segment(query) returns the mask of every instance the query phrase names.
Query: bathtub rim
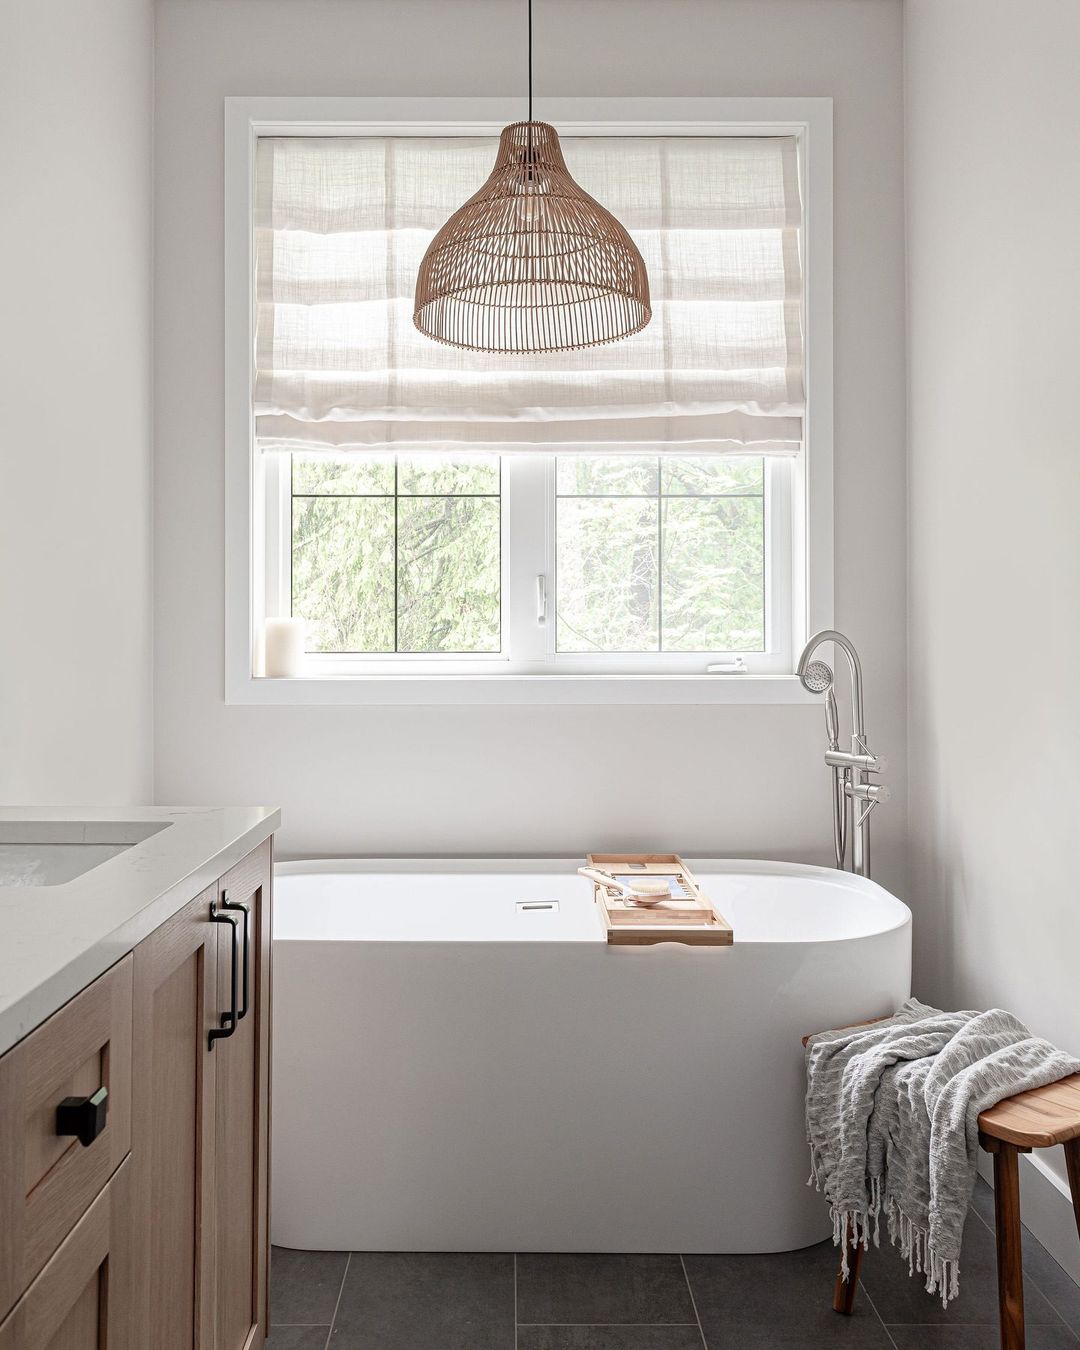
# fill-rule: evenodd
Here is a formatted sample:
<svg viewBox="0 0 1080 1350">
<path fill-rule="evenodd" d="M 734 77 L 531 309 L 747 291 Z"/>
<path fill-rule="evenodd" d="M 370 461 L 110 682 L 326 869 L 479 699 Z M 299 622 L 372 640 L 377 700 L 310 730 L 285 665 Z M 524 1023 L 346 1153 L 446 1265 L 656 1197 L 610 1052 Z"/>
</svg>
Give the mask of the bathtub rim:
<svg viewBox="0 0 1080 1350">
<path fill-rule="evenodd" d="M 525 857 L 521 855 L 505 856 L 455 857 L 418 855 L 385 855 L 274 859 L 274 876 L 335 875 L 362 875 L 390 871 L 418 875 L 479 873 L 487 876 L 505 873 L 567 875 L 583 864 L 579 857 L 551 856 Z M 913 925 L 912 911 L 905 902 L 877 882 L 846 871 L 806 863 L 755 859 L 686 857 L 686 861 L 698 875 L 721 873 L 756 875 L 777 875 L 826 881 L 855 892 L 861 892 L 897 907 L 896 920 L 871 931 L 799 940 L 739 940 L 736 933 L 735 948 L 832 945 L 878 939 Z M 399 939 L 368 938 L 352 940 L 373 944 L 392 943 Z M 273 936 L 275 942 L 329 940 Z M 727 951 L 730 947 L 686 949 L 700 951 Z M 418 942 L 442 942 L 448 939 L 414 939 Z M 499 945 L 501 939 L 492 939 L 490 945 Z"/>
</svg>

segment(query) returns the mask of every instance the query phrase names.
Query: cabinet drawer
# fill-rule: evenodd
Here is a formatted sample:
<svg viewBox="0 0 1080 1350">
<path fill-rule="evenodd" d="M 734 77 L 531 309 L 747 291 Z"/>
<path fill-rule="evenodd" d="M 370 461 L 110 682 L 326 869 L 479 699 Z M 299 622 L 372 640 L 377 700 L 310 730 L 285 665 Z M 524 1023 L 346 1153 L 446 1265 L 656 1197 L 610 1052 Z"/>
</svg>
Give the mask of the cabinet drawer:
<svg viewBox="0 0 1080 1350">
<path fill-rule="evenodd" d="M 6 1319 L 0 1321 L 0 1350 L 134 1350 L 131 1329 L 132 1232 L 130 1162 L 124 1162 L 46 1265 Z"/>
<path fill-rule="evenodd" d="M 11 1309 L 96 1198 L 130 1149 L 132 990 L 132 960 L 124 958 L 0 1059 L 0 1233 L 0 1319 Z M 96 1138 L 91 1107 L 76 1110 L 74 1119 L 58 1121 L 58 1108 L 67 1098 L 85 1100 L 105 1088 L 104 1119 L 98 1106 Z M 84 1131 L 85 1143 L 74 1133 L 59 1133 L 59 1129 Z"/>
</svg>

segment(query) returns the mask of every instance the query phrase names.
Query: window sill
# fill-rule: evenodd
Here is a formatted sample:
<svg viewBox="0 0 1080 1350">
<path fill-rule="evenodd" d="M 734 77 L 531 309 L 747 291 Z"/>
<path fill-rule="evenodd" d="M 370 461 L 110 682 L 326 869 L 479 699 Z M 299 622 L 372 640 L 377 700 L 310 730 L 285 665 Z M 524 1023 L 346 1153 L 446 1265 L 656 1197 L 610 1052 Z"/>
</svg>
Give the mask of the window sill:
<svg viewBox="0 0 1080 1350">
<path fill-rule="evenodd" d="M 507 706 L 552 705 L 609 705 L 815 704 L 821 700 L 805 692 L 795 675 L 509 675 L 393 675 L 241 679 L 231 683 L 226 692 L 227 705 Z"/>
</svg>

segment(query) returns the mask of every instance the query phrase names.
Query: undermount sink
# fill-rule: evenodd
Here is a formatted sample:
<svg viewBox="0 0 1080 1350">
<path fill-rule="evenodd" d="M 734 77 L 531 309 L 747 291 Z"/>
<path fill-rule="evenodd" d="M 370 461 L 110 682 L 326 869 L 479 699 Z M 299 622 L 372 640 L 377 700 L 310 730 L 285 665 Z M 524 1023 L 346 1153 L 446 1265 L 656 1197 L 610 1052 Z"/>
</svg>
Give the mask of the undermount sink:
<svg viewBox="0 0 1080 1350">
<path fill-rule="evenodd" d="M 152 821 L 114 822 L 97 821 L 43 822 L 9 822 L 0 822 L 0 887 L 46 887 L 64 884 L 86 873 L 168 827 L 170 822 Z"/>
</svg>

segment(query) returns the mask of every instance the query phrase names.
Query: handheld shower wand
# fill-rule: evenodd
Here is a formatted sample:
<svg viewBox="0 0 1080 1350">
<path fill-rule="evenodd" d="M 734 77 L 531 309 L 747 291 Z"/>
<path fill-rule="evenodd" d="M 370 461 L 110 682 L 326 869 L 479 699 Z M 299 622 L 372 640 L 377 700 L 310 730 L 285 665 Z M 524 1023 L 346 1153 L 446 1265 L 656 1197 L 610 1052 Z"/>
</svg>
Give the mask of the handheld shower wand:
<svg viewBox="0 0 1080 1350">
<path fill-rule="evenodd" d="M 803 686 L 808 692 L 825 695 L 825 712 L 828 743 L 824 761 L 833 769 L 833 805 L 834 849 L 838 868 L 844 869 L 849 841 L 851 848 L 851 871 L 870 877 L 870 842 L 869 817 L 875 806 L 889 798 L 889 789 L 883 785 L 868 781 L 868 775 L 884 772 L 886 761 L 869 750 L 865 729 L 861 664 L 853 643 L 836 630 L 822 630 L 808 642 L 798 662 L 797 673 Z M 850 753 L 839 750 L 839 716 L 834 690 L 834 672 L 824 661 L 812 659 L 817 647 L 830 640 L 845 653 L 850 670 L 852 735 Z"/>
<path fill-rule="evenodd" d="M 839 751 L 839 722 L 838 707 L 834 689 L 834 672 L 824 661 L 816 660 L 808 663 L 800 677 L 804 688 L 811 693 L 825 693 L 825 717 L 829 751 Z M 843 870 L 845 864 L 847 831 L 846 826 L 846 799 L 844 793 L 844 770 L 835 764 L 832 768 L 833 786 L 832 816 L 833 820 L 834 852 L 837 868 Z"/>
<path fill-rule="evenodd" d="M 847 804 L 844 792 L 844 770 L 835 764 L 832 768 L 833 782 L 833 806 L 834 852 L 838 869 L 843 870 L 845 864 L 847 840 Z M 839 719 L 837 702 L 834 689 L 830 686 L 826 693 L 825 716 L 829 751 L 839 751 Z"/>
<path fill-rule="evenodd" d="M 839 727 L 837 702 L 834 691 L 831 687 L 827 692 L 825 713 L 827 734 L 829 742 L 829 750 L 839 750 Z"/>
</svg>

